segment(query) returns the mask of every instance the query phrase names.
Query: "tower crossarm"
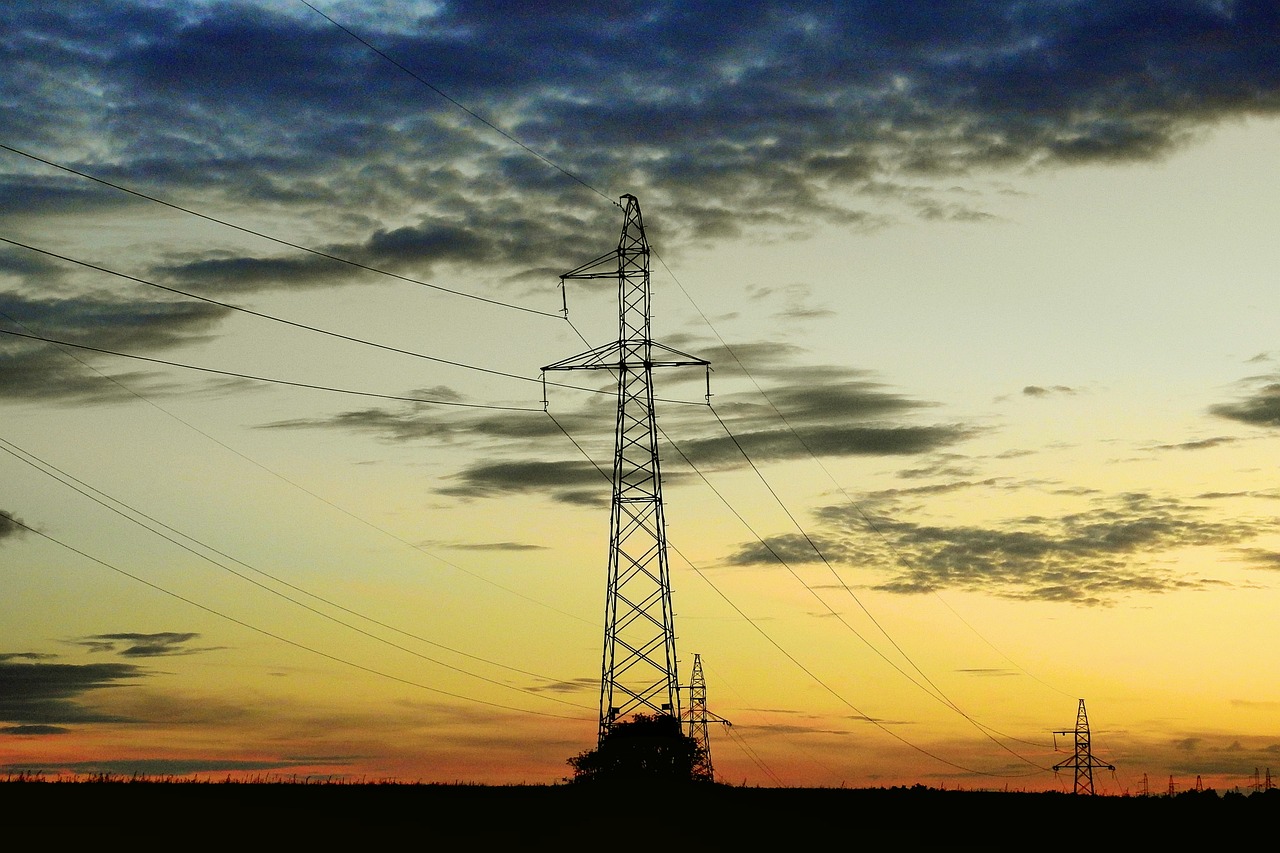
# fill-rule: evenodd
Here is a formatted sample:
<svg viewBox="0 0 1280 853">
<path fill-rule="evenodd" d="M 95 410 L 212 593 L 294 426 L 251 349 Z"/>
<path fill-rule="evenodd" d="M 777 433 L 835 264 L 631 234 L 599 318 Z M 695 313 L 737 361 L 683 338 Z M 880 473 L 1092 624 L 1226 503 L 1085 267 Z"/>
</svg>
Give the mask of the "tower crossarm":
<svg viewBox="0 0 1280 853">
<path fill-rule="evenodd" d="M 656 714 L 680 719 L 677 665 L 654 401 L 653 372 L 655 368 L 698 366 L 707 368 L 709 397 L 710 362 L 652 341 L 651 326 L 650 252 L 637 199 L 630 194 L 621 197 L 624 220 L 616 249 L 562 275 L 561 286 L 569 279 L 616 278 L 618 285 L 618 334 L 616 340 L 543 367 L 542 371 L 609 370 L 615 375 L 617 390 L 608 575 L 605 604 L 599 735 L 601 745 L 616 722 L 629 715 Z"/>
<path fill-rule="evenodd" d="M 601 369 L 616 371 L 626 369 L 665 367 L 702 366 L 709 368 L 711 362 L 687 354 L 653 341 L 647 342 L 649 350 L 648 357 L 639 360 L 629 359 L 627 355 L 643 349 L 645 341 L 630 341 L 626 342 L 613 342 L 596 347 L 588 351 L 542 367 L 542 371 L 556 371 Z M 669 358 L 654 358 L 653 350 L 668 354 Z"/>
</svg>

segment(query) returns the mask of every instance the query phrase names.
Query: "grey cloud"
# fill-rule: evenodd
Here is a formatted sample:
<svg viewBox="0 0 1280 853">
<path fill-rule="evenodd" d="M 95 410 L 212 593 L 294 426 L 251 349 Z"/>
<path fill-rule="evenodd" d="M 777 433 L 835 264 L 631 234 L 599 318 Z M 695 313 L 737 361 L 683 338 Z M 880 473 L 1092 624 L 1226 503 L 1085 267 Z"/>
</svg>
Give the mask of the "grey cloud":
<svg viewBox="0 0 1280 853">
<path fill-rule="evenodd" d="M 1059 385 L 1046 387 L 1034 385 L 1030 385 L 1023 388 L 1022 392 L 1024 396 L 1041 397 L 1053 394 L 1075 394 L 1076 390 L 1066 386 Z"/>
<path fill-rule="evenodd" d="M 793 430 L 779 429 L 735 432 L 733 437 L 699 439 L 681 443 L 682 450 L 693 462 L 720 465 L 744 464 L 743 453 L 754 462 L 770 462 L 813 455 L 818 457 L 916 455 L 954 444 L 973 435 L 973 430 L 955 425 L 914 427 L 910 426 L 888 426 L 834 425 L 801 426 Z"/>
<path fill-rule="evenodd" d="M 595 501 L 607 500 L 610 487 L 606 476 L 588 462 L 518 461 L 482 463 L 470 466 L 452 477 L 460 484 L 439 489 L 438 493 L 458 497 L 486 497 L 535 491 L 548 491 L 557 498 L 574 503 L 586 502 L 587 491 L 580 487 L 587 485 L 599 485 L 600 491 Z"/>
<path fill-rule="evenodd" d="M 876 515 L 873 529 L 856 506 L 830 506 L 817 511 L 821 551 L 831 561 L 890 574 L 889 580 L 869 584 L 880 590 L 911 594 L 947 589 L 980 591 L 1009 599 L 1062 601 L 1080 605 L 1103 605 L 1131 593 L 1159 593 L 1210 588 L 1217 582 L 1177 573 L 1160 567 L 1156 558 L 1163 552 L 1187 547 L 1239 545 L 1276 528 L 1274 519 L 1238 519 L 1227 522 L 1210 521 L 1199 507 L 1139 493 L 1094 500 L 1091 509 L 1054 518 L 1025 517 L 989 527 L 924 525 Z M 795 535 L 769 540 L 778 555 L 796 562 L 814 562 L 818 556 Z M 730 558 L 739 564 L 768 564 L 777 558 L 757 543 L 748 543 Z"/>
<path fill-rule="evenodd" d="M 66 734 L 73 730 L 61 726 L 41 725 L 20 725 L 14 726 L 0 727 L 0 734 L 6 734 L 20 736 L 37 736 Z"/>
<path fill-rule="evenodd" d="M 546 550 L 548 546 L 514 542 L 495 542 L 489 543 L 453 544 L 444 546 L 457 550 L 511 552 L 522 552 L 540 550 Z"/>
<path fill-rule="evenodd" d="M 1274 571 L 1280 571 L 1280 552 L 1259 548 L 1243 548 L 1238 551 L 1246 560 L 1256 568 Z"/>
<path fill-rule="evenodd" d="M 787 565 L 813 563 L 822 561 L 833 562 L 850 562 L 860 555 L 859 549 L 849 546 L 839 539 L 801 535 L 797 533 L 770 537 L 760 541 L 744 545 L 727 560 L 732 565 Z"/>
<path fill-rule="evenodd" d="M 160 351 L 205 339 L 228 310 L 204 303 L 150 302 L 144 300 L 122 301 L 89 295 L 60 298 L 30 298 L 14 292 L 0 291 L 0 314 L 4 327 L 20 334 L 53 337 L 104 349 L 113 349 L 139 354 Z M 82 354 L 70 354 L 54 344 L 0 334 L 0 397 L 93 402 L 127 399 L 130 395 L 123 387 L 88 368 Z M 139 383 L 154 383 L 154 377 L 146 372 L 111 375 Z"/>
<path fill-rule="evenodd" d="M 768 226 L 800 227 L 814 218 L 860 228 L 869 218 L 857 205 L 832 200 L 902 175 L 946 182 L 936 192 L 948 193 L 956 178 L 987 168 L 1154 158 L 1225 118 L 1280 112 L 1280 14 L 1270 0 L 1026 4 L 1019 2 L 909 4 L 748 2 L 735 5 L 731 27 L 713 4 L 637 4 L 615 13 L 559 7 L 556 14 L 526 15 L 507 4 L 439 4 L 410 18 L 373 9 L 345 13 L 353 30 L 420 77 L 416 80 L 302 6 L 271 11 L 243 3 L 120 4 L 88 9 L 17 0 L 0 12 L 0 55 L 12 69 L 0 91 L 0 121 L 14 141 L 118 180 L 213 198 L 272 204 L 364 235 L 344 242 L 390 264 L 452 258 L 530 267 L 558 266 L 589 223 L 570 213 L 597 189 L 609 199 L 629 190 L 663 207 L 665 235 L 712 240 Z M 91 192 L 64 177 L 29 171 L 2 177 L 34 183 L 21 217 L 81 203 L 58 193 Z M 928 197 L 911 202 L 917 216 L 982 217 L 981 205 Z M 556 169 L 457 108 L 443 94 L 498 125 L 556 165 Z M 254 258 L 224 258 L 223 275 L 262 276 Z M 267 282 L 299 283 L 308 279 L 287 261 Z M 112 144 L 87 156 L 82 141 L 108 129 Z"/>
<path fill-rule="evenodd" d="M 21 535 L 26 531 L 27 525 L 20 519 L 11 512 L 6 510 L 0 510 L 0 541 Z"/>
<path fill-rule="evenodd" d="M 424 404 L 407 404 L 398 408 L 374 408 L 348 411 L 324 418 L 278 421 L 262 425 L 267 429 L 337 429 L 372 434 L 389 441 L 400 442 L 427 440 L 537 442 L 553 436 L 562 436 L 560 429 L 541 412 L 503 412 L 500 417 L 490 413 L 479 415 L 457 414 Z M 441 387 L 412 392 L 409 396 L 458 402 L 463 397 L 448 388 Z M 576 419 L 566 416 L 557 418 L 562 423 L 575 423 Z"/>
<path fill-rule="evenodd" d="M 955 454 L 939 453 L 922 460 L 922 464 L 898 471 L 899 478 L 917 480 L 940 476 L 962 478 L 973 476 L 976 471 L 973 461 L 966 457 Z"/>
<path fill-rule="evenodd" d="M 532 692 L 543 692 L 567 694 L 589 694 L 599 689 L 599 679 L 587 678 L 580 678 L 571 680 L 531 685 L 528 689 Z"/>
<path fill-rule="evenodd" d="M 118 722 L 123 718 L 98 712 L 80 704 L 78 700 L 92 691 L 127 684 L 146 675 L 138 666 L 121 663 L 107 663 L 80 665 L 42 662 L 32 663 L 17 663 L 0 655 L 0 720 L 23 725 L 59 725 L 85 723 Z"/>
<path fill-rule="evenodd" d="M 149 634 L 131 633 L 121 633 L 97 635 L 85 638 L 79 643 L 99 652 L 114 652 L 126 657 L 148 657 L 188 655 L 209 649 L 196 649 L 189 646 L 190 641 L 197 638 L 199 634 L 187 632 L 162 632 Z"/>
<path fill-rule="evenodd" d="M 913 413 L 933 405 L 892 392 L 851 369 L 830 365 L 796 365 L 779 361 L 766 368 L 746 367 L 759 379 L 773 382 L 761 393 L 735 393 L 716 398 L 716 409 L 729 432 L 680 442 L 681 452 L 696 464 L 743 465 L 743 452 L 754 461 L 766 462 L 812 455 L 830 457 L 861 455 L 889 456 L 926 454 L 955 444 L 976 434 L 975 428 L 958 424 L 913 425 L 902 421 Z M 767 354 L 772 351 L 767 345 L 757 349 L 755 354 Z"/>
<path fill-rule="evenodd" d="M 154 274 L 174 283 L 224 293 L 272 289 L 311 288 L 380 281 L 367 270 L 386 271 L 432 285 L 441 265 L 469 264 L 519 272 L 506 276 L 508 283 L 525 280 L 538 282 L 541 294 L 524 294 L 521 288 L 508 287 L 509 293 L 494 293 L 494 297 L 523 298 L 542 295 L 548 310 L 554 310 L 552 281 L 581 254 L 583 233 L 600 233 L 603 246 L 616 225 L 599 216 L 589 218 L 560 216 L 532 217 L 519 207 L 489 203 L 480 198 L 441 199 L 443 193 L 431 191 L 432 202 L 443 212 L 422 218 L 416 225 L 376 229 L 361 242 L 306 246 L 306 250 L 271 256 L 245 256 L 222 252 L 195 256 L 155 266 Z"/>
<path fill-rule="evenodd" d="M 1234 403 L 1221 404 L 1211 407 L 1210 412 L 1217 416 L 1256 426 L 1271 427 L 1280 426 L 1280 383 L 1271 382 L 1258 389 L 1245 398 Z"/>
<path fill-rule="evenodd" d="M 1237 442 L 1238 439 L 1230 437 L 1221 436 L 1205 439 L 1195 440 L 1174 444 L 1158 445 L 1155 449 L 1164 450 L 1191 450 L 1189 451 L 1209 449 Z"/>
<path fill-rule="evenodd" d="M 158 266 L 153 273 L 164 279 L 186 287 L 194 287 L 205 293 L 224 295 L 231 293 L 301 286 L 312 288 L 320 286 L 335 286 L 349 282 L 356 270 L 349 265 L 312 254 L 267 258 L 243 257 L 210 257 L 177 264 Z"/>
</svg>

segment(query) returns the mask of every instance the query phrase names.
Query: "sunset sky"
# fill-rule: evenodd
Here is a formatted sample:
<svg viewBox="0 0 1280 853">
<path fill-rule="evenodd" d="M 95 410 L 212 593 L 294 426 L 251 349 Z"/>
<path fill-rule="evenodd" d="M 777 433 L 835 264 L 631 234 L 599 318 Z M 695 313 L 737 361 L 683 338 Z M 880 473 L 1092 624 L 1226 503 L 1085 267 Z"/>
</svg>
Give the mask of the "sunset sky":
<svg viewBox="0 0 1280 853">
<path fill-rule="evenodd" d="M 470 3 L 357 0 L 10 2 L 0 5 L 0 697 L 0 772 L 552 784 L 597 736 L 615 396 L 606 375 L 538 371 L 617 336 L 617 283 L 558 278 L 617 246 L 622 194 L 638 197 L 653 252 L 654 338 L 712 363 L 710 404 L 703 371 L 671 368 L 655 375 L 681 680 L 701 656 L 710 710 L 733 724 L 710 729 L 717 778 L 748 786 L 925 786 L 1066 791 L 1078 703 L 1087 702 L 1100 793 L 1249 788 L 1280 756 L 1280 7 L 1272 0 L 1167 0 L 789 3 Z"/>
</svg>

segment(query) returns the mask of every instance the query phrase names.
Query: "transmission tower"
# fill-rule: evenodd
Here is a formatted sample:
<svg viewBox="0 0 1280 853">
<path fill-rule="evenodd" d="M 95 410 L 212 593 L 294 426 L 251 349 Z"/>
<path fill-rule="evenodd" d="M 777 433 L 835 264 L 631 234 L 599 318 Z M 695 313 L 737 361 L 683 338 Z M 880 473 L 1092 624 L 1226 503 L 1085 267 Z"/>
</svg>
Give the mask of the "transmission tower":
<svg viewBox="0 0 1280 853">
<path fill-rule="evenodd" d="M 600 703 L 599 740 L 602 744 L 615 722 L 639 713 L 680 718 L 677 666 L 652 379 L 653 368 L 698 365 L 708 368 L 710 363 L 659 344 L 651 340 L 650 252 L 637 199 L 631 195 L 621 196 L 624 220 L 616 250 L 560 276 L 563 289 L 566 279 L 618 278 L 619 330 L 617 341 L 541 368 L 545 370 L 609 370 L 617 377 L 617 402 L 603 658 Z"/>
<path fill-rule="evenodd" d="M 690 686 L 690 700 L 689 707 L 685 715 L 688 721 L 688 736 L 693 740 L 699 751 L 698 763 L 694 767 L 693 776 L 697 781 L 714 782 L 714 772 L 710 750 L 709 723 L 715 722 L 730 726 L 730 721 L 709 712 L 706 701 L 706 684 L 699 653 L 695 654 Z"/>
<path fill-rule="evenodd" d="M 1074 752 L 1073 757 L 1054 766 L 1055 771 L 1069 767 L 1074 768 L 1075 772 L 1074 794 L 1094 795 L 1093 769 L 1098 766 L 1114 771 L 1115 766 L 1098 761 L 1092 756 L 1090 732 L 1084 700 L 1080 698 L 1075 730 L 1062 730 L 1054 732 L 1055 735 L 1063 735 L 1074 734 Z"/>
</svg>

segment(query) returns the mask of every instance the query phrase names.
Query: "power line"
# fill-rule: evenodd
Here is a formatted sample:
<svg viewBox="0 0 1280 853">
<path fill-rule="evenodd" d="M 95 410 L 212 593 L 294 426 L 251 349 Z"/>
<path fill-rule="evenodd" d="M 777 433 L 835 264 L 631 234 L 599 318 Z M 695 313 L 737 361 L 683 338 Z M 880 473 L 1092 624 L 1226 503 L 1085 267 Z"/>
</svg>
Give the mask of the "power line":
<svg viewBox="0 0 1280 853">
<path fill-rule="evenodd" d="M 170 360 L 127 353 L 4 329 L 0 329 L 0 333 L 62 346 L 108 355 L 229 377 L 301 388 L 403 402 L 459 407 L 522 412 L 541 412 L 539 408 L 472 403 L 368 392 L 259 376 L 187 364 Z M 3 316 L 11 318 L 7 313 L 0 312 Z"/>
<path fill-rule="evenodd" d="M 425 549 L 421 545 L 413 543 L 321 496 L 212 436 L 111 376 L 102 373 L 90 364 L 64 349 L 59 349 L 68 358 L 77 362 L 133 396 L 227 451 L 318 501 L 362 524 L 450 567 L 509 594 L 572 619 L 592 625 L 590 621 L 530 597 L 465 568 Z M 4 316 L 18 325 L 29 328 L 8 314 L 0 311 L 0 316 Z"/>
<path fill-rule="evenodd" d="M 327 252 L 305 246 L 187 208 L 30 153 L 0 142 L 0 148 L 41 163 L 114 189 L 204 220 L 339 263 L 454 295 L 532 314 L 559 319 L 560 315 L 452 289 L 381 269 Z"/>
<path fill-rule="evenodd" d="M 279 317 L 158 283 L 107 268 L 103 266 L 57 253 L 4 237 L 0 237 L 0 241 L 51 257 L 171 293 L 293 327 L 358 344 L 451 366 L 531 383 L 546 382 L 545 379 L 539 379 L 434 356 L 371 341 Z M 607 390 L 586 388 L 560 383 L 545 383 L 592 393 L 607 394 Z"/>
<path fill-rule="evenodd" d="M 720 499 L 780 565 L 784 567 L 801 586 L 847 629 L 870 649 L 904 677 L 933 698 L 960 715 L 992 742 L 1019 760 L 1045 771 L 1050 770 L 1021 755 L 991 735 L 995 730 L 980 723 L 953 702 L 914 662 L 894 640 L 840 578 L 836 575 L 837 582 L 846 590 L 898 652 L 928 683 L 928 688 L 905 671 L 858 631 L 838 612 L 797 575 L 793 568 L 760 536 L 726 498 L 706 477 L 675 442 L 659 426 L 658 431 L 669 444 L 679 453 L 686 463 Z M 796 526 L 817 555 L 834 575 L 835 571 L 765 478 L 736 437 L 711 405 L 709 392 L 707 406 L 743 457 Z M 798 661 L 774 642 L 775 646 L 794 662 L 808 675 L 843 702 L 849 703 Z M 553 416 L 556 425 L 608 481 L 609 475 L 592 460 L 582 447 Z M 689 559 L 679 554 L 691 567 L 736 610 L 738 609 L 702 573 Z M 871 717 L 863 713 L 850 704 L 850 708 L 867 720 L 875 722 Z M 581 333 L 571 322 L 571 327 L 582 337 Z M 752 626 L 764 633 L 753 621 Z M 738 611 L 744 618 L 748 618 L 742 611 Z M 910 742 L 899 737 L 905 744 Z M 886 728 L 888 733 L 898 736 Z M 674 546 L 669 546 L 678 553 Z M 938 759 L 949 764 L 945 759 Z"/>
<path fill-rule="evenodd" d="M 839 586 L 846 591 L 905 661 L 925 680 L 932 689 L 924 691 L 964 718 L 1000 747 L 1024 762 L 1038 767 L 1029 759 L 1018 754 L 992 736 L 993 729 L 980 723 L 957 705 L 914 661 L 888 633 L 841 578 L 812 539 L 785 505 L 741 444 L 712 406 L 708 407 L 748 464 L 792 522 L 810 547 L 835 578 Z M 901 674 L 918 687 L 925 688 L 899 667 L 857 631 L 806 584 L 796 574 L 764 540 L 757 536 L 758 540 L 770 553 L 778 561 L 843 625 Z"/>
<path fill-rule="evenodd" d="M 298 0 L 304 5 L 371 51 L 411 77 L 459 109 L 549 166 L 603 198 L 611 204 L 617 205 L 616 201 L 578 176 L 570 172 L 455 99 L 356 33 L 305 0 Z"/>
<path fill-rule="evenodd" d="M 1017 774 L 997 774 L 966 767 L 936 754 L 908 740 L 897 733 L 880 721 L 862 711 L 805 665 L 762 628 L 757 621 L 751 618 L 710 579 L 701 569 L 679 550 L 675 545 L 668 541 L 668 547 L 673 551 L 732 609 L 749 625 L 794 665 L 838 701 L 848 707 L 859 717 L 875 726 L 898 741 L 928 757 L 953 768 L 978 775 L 1006 778 Z M 679 448 L 663 432 L 663 437 L 675 448 L 695 472 L 702 476 L 700 471 L 690 461 Z M 721 493 L 703 476 L 703 480 L 726 504 L 732 512 L 742 518 L 725 499 Z M 574 445 L 585 455 L 585 451 L 578 442 L 569 436 Z M 609 475 L 596 465 L 597 470 L 607 479 Z M 872 644 L 866 643 L 870 648 L 883 656 Z M 902 672 L 893 662 L 885 659 L 890 665 Z M 910 676 L 903 672 L 902 674 L 919 686 Z M 556 422 L 557 426 L 568 435 L 563 426 Z M 790 568 L 779 556 L 779 562 Z M 1017 756 L 1028 763 L 1034 764 L 1027 759 Z M 820 602 L 823 600 L 810 590 Z M 854 631 L 857 636 L 865 642 L 867 641 Z M 761 540 L 762 544 L 768 549 L 768 544 Z M 941 701 L 940 697 L 928 694 Z M 588 455 L 588 460 L 595 464 Z M 840 615 L 831 610 L 834 615 Z"/>
<path fill-rule="evenodd" d="M 458 673 L 476 678 L 491 684 L 575 707 L 587 707 L 501 682 L 427 656 L 343 621 L 257 581 L 141 521 L 139 517 L 167 530 L 209 551 L 234 562 L 257 574 L 339 610 L 408 637 L 465 657 L 515 672 L 552 682 L 561 680 L 515 668 L 452 648 L 396 628 L 310 592 L 227 554 L 95 488 L 7 440 L 0 438 L 0 449 L 120 516 L 225 571 L 269 593 L 323 618 L 345 627 L 371 639 Z"/>
<path fill-rule="evenodd" d="M 840 493 L 903 566 L 910 569 L 911 565 L 883 532 L 835 479 L 817 455 L 794 427 L 782 413 L 718 331 L 662 258 L 654 251 L 655 256 L 726 351 L 752 383 L 771 410 L 800 444 L 807 454 L 819 467 Z M 837 582 L 853 599 L 867 615 L 886 638 L 911 666 L 936 689 L 932 681 L 885 630 L 853 592 L 840 578 L 821 551 L 799 524 L 736 439 L 730 434 L 731 439 L 779 505 L 795 525 L 815 553 L 836 578 Z M 997 648 L 943 600 L 944 605 L 971 631 L 1017 668 L 1046 687 L 1050 686 L 1024 669 Z M 952 706 L 956 711 L 982 729 L 988 728 L 980 725 L 959 708 Z M 708 398 L 708 406 L 728 434 L 728 427 L 711 406 Z M 1038 745 L 1001 733 L 1002 737 L 1034 746 Z M 768 547 L 764 541 L 757 536 L 760 542 Z M 1052 688 L 1066 695 L 1063 691 Z"/>
<path fill-rule="evenodd" d="M 10 522 L 21 528 L 80 556 L 163 594 L 210 614 L 275 640 L 343 665 L 396 682 L 460 700 L 510 711 L 540 716 L 581 721 L 581 718 L 520 708 L 474 698 L 433 687 L 400 677 L 335 656 L 253 625 L 190 599 L 91 555 L 11 516 Z"/>
<path fill-rule="evenodd" d="M 0 236 L 0 241 L 34 252 L 178 295 L 307 331 L 366 346 L 468 370 L 530 383 L 536 383 L 597 394 L 611 394 L 607 389 L 591 388 L 556 382 L 549 382 L 543 377 L 535 378 L 430 355 L 368 340 L 280 317 L 165 285 L 145 279 L 8 238 Z M 684 405 L 702 405 L 693 401 L 663 400 L 667 402 Z"/>
</svg>

